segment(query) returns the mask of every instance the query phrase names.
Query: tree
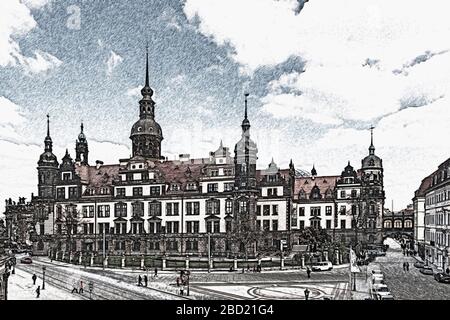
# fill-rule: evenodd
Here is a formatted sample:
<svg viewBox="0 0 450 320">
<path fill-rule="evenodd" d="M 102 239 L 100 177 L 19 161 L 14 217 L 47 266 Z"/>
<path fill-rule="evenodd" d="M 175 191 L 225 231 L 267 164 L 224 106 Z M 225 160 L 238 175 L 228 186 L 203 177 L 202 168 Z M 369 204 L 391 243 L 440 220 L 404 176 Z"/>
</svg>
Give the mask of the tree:
<svg viewBox="0 0 450 320">
<path fill-rule="evenodd" d="M 55 220 L 55 223 L 57 227 L 57 233 L 61 236 L 65 236 L 66 244 L 66 250 L 70 252 L 73 250 L 72 246 L 75 234 L 78 234 L 78 228 L 80 224 L 81 224 L 83 220 L 81 216 L 81 212 L 77 209 L 75 205 L 66 205 L 63 209 L 60 205 L 57 209 L 57 216 Z"/>
</svg>

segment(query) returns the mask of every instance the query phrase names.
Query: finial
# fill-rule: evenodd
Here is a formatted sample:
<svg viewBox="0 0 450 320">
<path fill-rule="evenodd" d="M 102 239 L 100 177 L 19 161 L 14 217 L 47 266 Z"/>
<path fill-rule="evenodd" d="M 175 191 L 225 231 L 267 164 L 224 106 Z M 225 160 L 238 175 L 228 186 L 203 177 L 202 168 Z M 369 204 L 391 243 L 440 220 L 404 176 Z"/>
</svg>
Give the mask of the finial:
<svg viewBox="0 0 450 320">
<path fill-rule="evenodd" d="M 245 99 L 245 117 L 243 118 L 247 119 L 247 98 L 249 95 L 249 93 L 244 93 Z"/>
<path fill-rule="evenodd" d="M 145 86 L 148 87 L 149 87 L 149 78 L 148 57 L 148 53 L 149 45 L 148 47 L 148 42 L 147 40 L 146 47 L 146 79 Z"/>
<path fill-rule="evenodd" d="M 83 120 L 81 120 L 81 133 L 83 133 L 84 125 L 83 124 Z"/>
<path fill-rule="evenodd" d="M 65 155 L 67 156 L 69 153 L 68 154 L 68 149 L 66 147 L 66 151 Z"/>
<path fill-rule="evenodd" d="M 49 138 L 50 134 L 50 128 L 49 119 L 50 117 L 48 113 L 47 115 L 47 135 Z"/>
<path fill-rule="evenodd" d="M 373 124 L 370 128 L 371 134 L 371 143 L 369 148 L 369 152 L 372 156 L 374 154 L 375 150 L 375 148 L 373 144 L 373 131 L 374 127 Z"/>
</svg>

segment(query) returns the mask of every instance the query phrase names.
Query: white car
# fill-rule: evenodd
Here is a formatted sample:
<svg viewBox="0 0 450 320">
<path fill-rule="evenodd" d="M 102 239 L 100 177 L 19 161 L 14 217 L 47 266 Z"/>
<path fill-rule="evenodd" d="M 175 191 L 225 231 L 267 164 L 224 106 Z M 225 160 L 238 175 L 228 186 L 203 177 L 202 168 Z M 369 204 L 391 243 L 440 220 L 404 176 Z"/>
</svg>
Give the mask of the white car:
<svg viewBox="0 0 450 320">
<path fill-rule="evenodd" d="M 378 284 L 372 286 L 372 293 L 378 301 L 379 300 L 385 300 L 384 297 L 388 298 L 392 297 L 392 296 L 388 288 L 385 284 Z"/>
<path fill-rule="evenodd" d="M 333 269 L 333 266 L 331 262 L 329 261 L 325 261 L 323 262 L 319 262 L 311 266 L 312 271 L 328 271 Z"/>
</svg>

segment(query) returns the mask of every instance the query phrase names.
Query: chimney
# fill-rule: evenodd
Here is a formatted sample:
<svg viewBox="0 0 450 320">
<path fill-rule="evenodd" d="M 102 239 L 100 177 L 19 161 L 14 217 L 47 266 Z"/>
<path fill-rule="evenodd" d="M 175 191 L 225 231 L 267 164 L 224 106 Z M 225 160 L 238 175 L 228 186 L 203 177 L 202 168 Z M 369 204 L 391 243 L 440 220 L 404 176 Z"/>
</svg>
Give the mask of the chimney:
<svg viewBox="0 0 450 320">
<path fill-rule="evenodd" d="M 97 160 L 96 161 L 96 168 L 97 170 L 105 163 L 103 161 Z"/>
</svg>

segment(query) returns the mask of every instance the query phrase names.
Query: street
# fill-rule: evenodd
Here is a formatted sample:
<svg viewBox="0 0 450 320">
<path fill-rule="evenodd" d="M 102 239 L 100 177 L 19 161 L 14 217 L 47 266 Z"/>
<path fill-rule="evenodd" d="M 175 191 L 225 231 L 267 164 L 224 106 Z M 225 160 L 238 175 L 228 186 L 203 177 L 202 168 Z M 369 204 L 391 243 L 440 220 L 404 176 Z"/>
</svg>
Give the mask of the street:
<svg viewBox="0 0 450 320">
<path fill-rule="evenodd" d="M 385 277 L 385 282 L 396 300 L 445 300 L 450 299 L 450 284 L 440 283 L 433 279 L 433 275 L 424 275 L 416 268 L 413 265 L 416 260 L 412 257 L 404 256 L 399 245 L 390 240 L 389 244 L 390 246 L 385 257 L 377 257 L 374 263 L 379 265 Z M 409 262 L 410 267 L 409 272 L 403 270 L 403 262 Z"/>
</svg>

